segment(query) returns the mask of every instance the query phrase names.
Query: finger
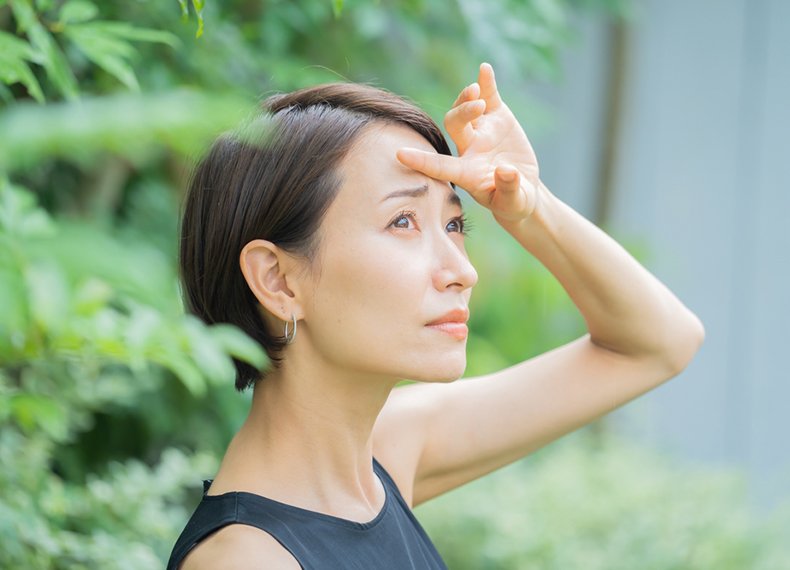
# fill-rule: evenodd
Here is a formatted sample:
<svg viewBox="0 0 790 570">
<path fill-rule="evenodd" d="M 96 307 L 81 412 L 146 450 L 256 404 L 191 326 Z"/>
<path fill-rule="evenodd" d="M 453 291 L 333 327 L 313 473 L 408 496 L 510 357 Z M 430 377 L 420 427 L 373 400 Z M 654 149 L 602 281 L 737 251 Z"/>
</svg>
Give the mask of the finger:
<svg viewBox="0 0 790 570">
<path fill-rule="evenodd" d="M 463 187 L 461 181 L 463 170 L 460 159 L 456 157 L 436 153 L 426 152 L 411 148 L 401 148 L 396 153 L 397 158 L 405 165 L 413 169 L 423 173 L 432 178 L 452 182 Z"/>
<path fill-rule="evenodd" d="M 508 212 L 517 213 L 524 212 L 531 213 L 534 208 L 534 204 L 530 204 L 530 196 L 534 196 L 534 192 L 522 191 L 522 184 L 530 185 L 528 181 L 522 182 L 522 178 L 518 171 L 515 167 L 508 165 L 500 165 L 495 170 L 496 204 L 496 208 Z"/>
<path fill-rule="evenodd" d="M 480 71 L 478 80 L 480 88 L 480 98 L 486 102 L 487 108 L 487 112 L 492 112 L 499 108 L 503 103 L 498 91 L 492 66 L 485 62 L 480 65 Z"/>
<path fill-rule="evenodd" d="M 468 86 L 464 88 L 457 98 L 452 107 L 454 108 L 465 102 L 474 100 L 478 99 L 480 92 L 480 87 L 477 83 L 473 83 Z"/>
<path fill-rule="evenodd" d="M 474 136 L 474 130 L 470 122 L 479 117 L 484 113 L 486 106 L 485 101 L 481 100 L 475 100 L 473 101 L 468 101 L 454 108 L 447 112 L 444 118 L 444 125 L 447 132 L 459 148 L 459 152 L 469 146 Z"/>
<path fill-rule="evenodd" d="M 524 207 L 517 202 L 522 201 L 520 189 L 520 176 L 516 168 L 509 165 L 500 165 L 495 170 L 495 183 L 497 198 L 497 208 L 504 210 L 520 211 Z"/>
</svg>

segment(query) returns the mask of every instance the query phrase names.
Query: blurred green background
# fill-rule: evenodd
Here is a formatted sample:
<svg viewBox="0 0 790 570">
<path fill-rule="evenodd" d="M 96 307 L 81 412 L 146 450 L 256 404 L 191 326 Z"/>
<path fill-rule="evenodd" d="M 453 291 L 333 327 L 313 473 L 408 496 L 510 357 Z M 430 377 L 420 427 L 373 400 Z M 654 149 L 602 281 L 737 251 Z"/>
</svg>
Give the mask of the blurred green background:
<svg viewBox="0 0 790 570">
<path fill-rule="evenodd" d="M 629 18 L 631 7 L 626 0 L 573 0 L 236 1 L 183 4 L 173 1 L 0 0 L 0 467 L 0 568 L 162 568 L 178 535 L 200 498 L 201 479 L 213 476 L 228 442 L 246 417 L 250 395 L 234 392 L 231 354 L 262 366 L 266 355 L 236 328 L 225 326 L 206 327 L 183 312 L 176 273 L 178 211 L 189 170 L 216 134 L 237 124 L 265 95 L 323 82 L 348 80 L 369 83 L 412 98 L 439 123 L 460 90 L 476 78 L 478 65 L 504 53 L 519 54 L 500 88 L 528 133 L 551 129 L 538 103 L 523 95 L 520 84 L 562 79 L 559 51 L 576 38 L 570 17 Z M 683 468 L 668 457 L 625 441 L 598 423 L 570 435 L 523 460 L 417 508 L 416 512 L 452 569 L 786 569 L 788 513 L 757 519 L 749 510 L 738 471 Z M 480 279 L 472 296 L 467 376 L 487 373 L 535 356 L 585 334 L 584 321 L 556 280 L 470 200 L 465 200 L 477 228 L 466 243 Z M 649 252 L 637 242 L 623 244 L 642 262 Z"/>
</svg>

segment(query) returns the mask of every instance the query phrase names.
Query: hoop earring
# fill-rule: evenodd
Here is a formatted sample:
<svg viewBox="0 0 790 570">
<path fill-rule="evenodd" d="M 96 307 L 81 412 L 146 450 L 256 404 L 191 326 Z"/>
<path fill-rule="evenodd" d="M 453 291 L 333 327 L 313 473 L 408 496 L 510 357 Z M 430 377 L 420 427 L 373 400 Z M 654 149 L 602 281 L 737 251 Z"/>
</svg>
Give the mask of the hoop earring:
<svg viewBox="0 0 790 570">
<path fill-rule="evenodd" d="M 285 331 L 286 343 L 289 344 L 294 340 L 297 328 L 295 316 L 296 315 L 292 314 L 293 324 L 294 322 L 293 332 L 291 336 L 289 338 L 288 329 L 288 324 L 289 324 L 286 320 L 285 325 Z"/>
</svg>

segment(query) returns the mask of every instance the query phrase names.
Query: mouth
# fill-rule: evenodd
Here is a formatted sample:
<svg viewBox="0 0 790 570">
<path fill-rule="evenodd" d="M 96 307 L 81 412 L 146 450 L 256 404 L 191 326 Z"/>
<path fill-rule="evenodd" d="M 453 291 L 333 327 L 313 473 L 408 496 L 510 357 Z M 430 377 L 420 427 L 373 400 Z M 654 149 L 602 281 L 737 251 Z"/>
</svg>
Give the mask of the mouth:
<svg viewBox="0 0 790 570">
<path fill-rule="evenodd" d="M 424 325 L 428 328 L 438 332 L 447 334 L 458 339 L 466 339 L 468 335 L 468 328 L 466 324 L 462 322 L 450 321 L 438 324 Z"/>
<path fill-rule="evenodd" d="M 447 323 L 466 323 L 469 318 L 469 312 L 468 308 L 455 308 L 442 316 L 426 324 L 433 325 Z"/>
</svg>

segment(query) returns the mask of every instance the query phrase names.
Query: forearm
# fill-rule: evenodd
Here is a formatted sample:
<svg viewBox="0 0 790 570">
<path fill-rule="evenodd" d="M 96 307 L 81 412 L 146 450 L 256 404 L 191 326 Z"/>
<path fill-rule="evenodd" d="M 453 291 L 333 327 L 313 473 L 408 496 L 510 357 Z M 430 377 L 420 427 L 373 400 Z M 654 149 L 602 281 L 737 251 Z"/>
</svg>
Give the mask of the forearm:
<svg viewBox="0 0 790 570">
<path fill-rule="evenodd" d="M 538 205 L 532 215 L 518 223 L 496 220 L 557 278 L 585 319 L 592 342 L 607 349 L 632 356 L 655 355 L 665 356 L 682 369 L 691 359 L 704 338 L 704 329 L 700 320 L 663 284 L 611 237 L 555 196 L 541 183 Z"/>
</svg>

